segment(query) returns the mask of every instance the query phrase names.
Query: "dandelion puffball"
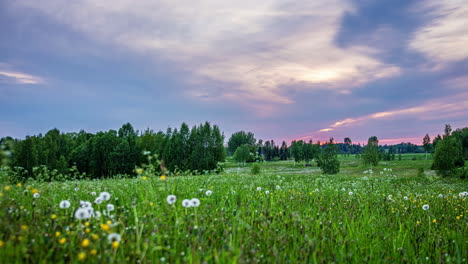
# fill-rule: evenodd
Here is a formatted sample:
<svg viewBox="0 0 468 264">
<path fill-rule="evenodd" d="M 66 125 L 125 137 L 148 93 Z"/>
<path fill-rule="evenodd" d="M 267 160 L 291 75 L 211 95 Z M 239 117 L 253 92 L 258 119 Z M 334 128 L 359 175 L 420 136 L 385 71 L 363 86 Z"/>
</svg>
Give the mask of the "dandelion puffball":
<svg viewBox="0 0 468 264">
<path fill-rule="evenodd" d="M 107 240 L 108 238 L 109 243 L 116 242 L 120 242 L 121 238 L 121 235 L 116 233 L 112 233 L 108 235 Z"/>
<path fill-rule="evenodd" d="M 169 205 L 171 205 L 175 203 L 177 199 L 175 195 L 168 195 L 166 200 Z"/>
<path fill-rule="evenodd" d="M 194 207 L 198 207 L 200 204 L 200 200 L 196 198 L 193 198 L 189 201 L 191 202 L 191 206 Z"/>
<path fill-rule="evenodd" d="M 422 206 L 422 209 L 425 210 L 429 210 L 429 205 L 426 204 Z"/>
<path fill-rule="evenodd" d="M 191 207 L 192 203 L 191 204 L 191 200 L 185 199 L 182 201 L 182 206 L 186 208 L 187 208 Z"/>
<path fill-rule="evenodd" d="M 113 204 L 107 204 L 107 211 L 113 211 L 115 208 Z"/>
<path fill-rule="evenodd" d="M 110 194 L 107 192 L 101 192 L 99 196 L 102 200 L 106 201 L 110 199 Z"/>
<path fill-rule="evenodd" d="M 59 205 L 60 208 L 62 209 L 66 209 L 70 207 L 71 205 L 71 204 L 69 200 L 62 200 Z"/>
<path fill-rule="evenodd" d="M 78 208 L 75 212 L 75 218 L 79 220 L 82 220 L 90 218 L 91 215 L 90 210 L 89 210 L 85 208 Z"/>
<path fill-rule="evenodd" d="M 211 190 L 207 190 L 205 194 L 208 196 L 212 195 L 212 191 Z"/>
</svg>

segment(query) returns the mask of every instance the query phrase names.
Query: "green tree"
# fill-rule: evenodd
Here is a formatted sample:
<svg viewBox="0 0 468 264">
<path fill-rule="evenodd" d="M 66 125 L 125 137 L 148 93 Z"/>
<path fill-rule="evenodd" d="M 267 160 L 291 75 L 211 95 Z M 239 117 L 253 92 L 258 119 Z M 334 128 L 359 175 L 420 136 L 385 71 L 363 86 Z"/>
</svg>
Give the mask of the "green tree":
<svg viewBox="0 0 468 264">
<path fill-rule="evenodd" d="M 458 133 L 452 133 L 451 125 L 445 125 L 444 134 L 442 139 L 437 139 L 437 142 L 435 150 L 433 164 L 432 168 L 437 171 L 438 174 L 444 177 L 455 174 L 456 167 L 464 167 L 463 150 L 463 145 L 462 138 L 456 135 Z"/>
<path fill-rule="evenodd" d="M 250 146 L 247 144 L 243 144 L 237 148 L 233 156 L 233 157 L 236 162 L 243 163 L 244 167 L 246 162 L 250 157 Z"/>
<path fill-rule="evenodd" d="M 426 161 L 427 159 L 427 153 L 430 151 L 431 147 L 431 142 L 430 138 L 428 134 L 427 133 L 423 139 L 423 146 L 426 153 Z"/>
<path fill-rule="evenodd" d="M 256 144 L 256 140 L 253 133 L 249 132 L 240 131 L 233 134 L 232 134 L 228 141 L 228 151 L 230 155 L 233 155 L 237 148 L 242 145 L 246 144 L 250 146 L 254 146 Z"/>
<path fill-rule="evenodd" d="M 304 160 L 303 150 L 304 142 L 301 140 L 297 141 L 293 140 L 290 147 L 291 156 L 294 158 L 295 163 L 294 164 L 295 167 L 296 162 L 300 162 L 300 161 Z"/>
<path fill-rule="evenodd" d="M 323 173 L 326 174 L 336 174 L 339 172 L 340 168 L 340 162 L 338 159 L 338 148 L 335 143 L 334 145 L 333 138 L 330 138 L 329 142 L 327 143 L 320 156 L 320 167 Z"/>
<path fill-rule="evenodd" d="M 376 136 L 373 136 L 368 139 L 368 143 L 365 148 L 362 157 L 364 165 L 366 165 L 377 166 L 379 162 L 380 152 L 378 146 L 378 140 Z"/>
<path fill-rule="evenodd" d="M 463 161 L 462 156 L 462 145 L 460 141 L 455 137 L 446 136 L 441 140 L 437 143 L 434 155 L 433 165 L 433 169 L 435 169 L 439 175 L 445 177 L 453 174 L 457 166 L 457 162 L 461 160 Z"/>
<path fill-rule="evenodd" d="M 351 154 L 352 148 L 352 142 L 350 138 L 349 137 L 345 137 L 347 138 L 344 138 L 345 149 L 348 156 L 349 156 L 350 152 Z"/>
</svg>

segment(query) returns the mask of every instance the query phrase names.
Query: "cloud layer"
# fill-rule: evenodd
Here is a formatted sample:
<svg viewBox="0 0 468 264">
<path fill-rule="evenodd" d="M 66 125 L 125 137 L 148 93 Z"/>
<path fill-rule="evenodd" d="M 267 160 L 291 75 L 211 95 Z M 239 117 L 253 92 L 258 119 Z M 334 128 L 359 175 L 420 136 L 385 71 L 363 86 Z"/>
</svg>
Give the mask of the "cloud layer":
<svg viewBox="0 0 468 264">
<path fill-rule="evenodd" d="M 302 2 L 273 0 L 253 1 L 219 1 L 215 0 L 189 1 L 134 1 L 128 0 L 106 1 L 84 1 L 65 2 L 57 0 L 34 1 L 20 0 L 14 3 L 20 8 L 32 8 L 88 37 L 103 44 L 122 48 L 128 51 L 147 55 L 156 60 L 165 59 L 184 69 L 188 75 L 183 77 L 191 88 L 185 91 L 187 95 L 205 100 L 228 100 L 250 105 L 256 105 L 258 112 L 268 113 L 272 111 L 271 104 L 289 104 L 295 101 L 289 90 L 332 89 L 349 94 L 351 89 L 370 81 L 397 75 L 402 71 L 398 66 L 385 64 L 374 57 L 378 51 L 370 47 L 356 46 L 340 48 L 333 42 L 340 25 L 340 20 L 345 12 L 353 12 L 353 7 L 346 1 L 337 0 L 306 1 Z"/>
</svg>

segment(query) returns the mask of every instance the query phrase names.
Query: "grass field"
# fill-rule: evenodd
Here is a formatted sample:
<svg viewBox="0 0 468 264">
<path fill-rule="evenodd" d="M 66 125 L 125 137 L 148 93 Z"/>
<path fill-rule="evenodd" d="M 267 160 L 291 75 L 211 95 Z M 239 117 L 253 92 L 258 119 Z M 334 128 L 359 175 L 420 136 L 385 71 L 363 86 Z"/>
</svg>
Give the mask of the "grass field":
<svg viewBox="0 0 468 264">
<path fill-rule="evenodd" d="M 437 177 L 430 169 L 431 161 L 424 160 L 424 155 L 404 156 L 402 161 L 382 162 L 370 172 L 356 157 L 341 157 L 342 166 L 339 175 L 323 175 L 315 165 L 308 167 L 289 161 L 262 163 L 261 175 L 250 175 L 250 167 L 238 168 L 236 163 L 229 163 L 225 173 L 218 175 L 168 177 L 164 179 L 143 172 L 139 178 L 95 181 L 80 181 L 41 183 L 28 182 L 20 186 L 1 183 L 0 210 L 0 261 L 4 263 L 49 263 L 74 262 L 97 263 L 342 263 L 466 263 L 468 258 L 468 196 L 459 193 L 468 191 L 467 181 Z M 80 201 L 90 201 L 94 212 L 90 218 L 80 220 L 75 217 L 75 210 L 80 207 Z M 199 207 L 183 207 L 183 199 L 199 198 Z M 72 205 L 68 208 L 60 208 L 62 200 L 68 200 Z M 169 195 L 176 195 L 176 202 L 170 205 L 167 200 Z M 94 203 L 97 197 L 101 197 L 101 204 Z M 191 200 L 188 204 L 198 205 L 196 200 Z M 109 192 L 110 200 L 106 195 L 101 192 Z M 88 216 L 84 213 L 78 217 Z"/>
</svg>

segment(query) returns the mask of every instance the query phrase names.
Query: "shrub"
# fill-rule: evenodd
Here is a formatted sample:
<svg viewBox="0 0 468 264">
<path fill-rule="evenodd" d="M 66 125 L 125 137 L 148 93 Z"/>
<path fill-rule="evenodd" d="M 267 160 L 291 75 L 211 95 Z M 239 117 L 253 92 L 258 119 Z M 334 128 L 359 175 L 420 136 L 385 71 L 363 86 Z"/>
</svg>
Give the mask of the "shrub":
<svg viewBox="0 0 468 264">
<path fill-rule="evenodd" d="M 257 163 L 255 163 L 251 168 L 251 174 L 254 175 L 260 174 L 261 170 L 261 168 L 259 164 Z"/>
<path fill-rule="evenodd" d="M 323 173 L 326 174 L 336 174 L 339 172 L 340 168 L 340 162 L 338 159 L 338 150 L 337 146 L 333 143 L 333 138 L 331 138 L 322 152 L 320 156 L 320 167 Z"/>
</svg>

